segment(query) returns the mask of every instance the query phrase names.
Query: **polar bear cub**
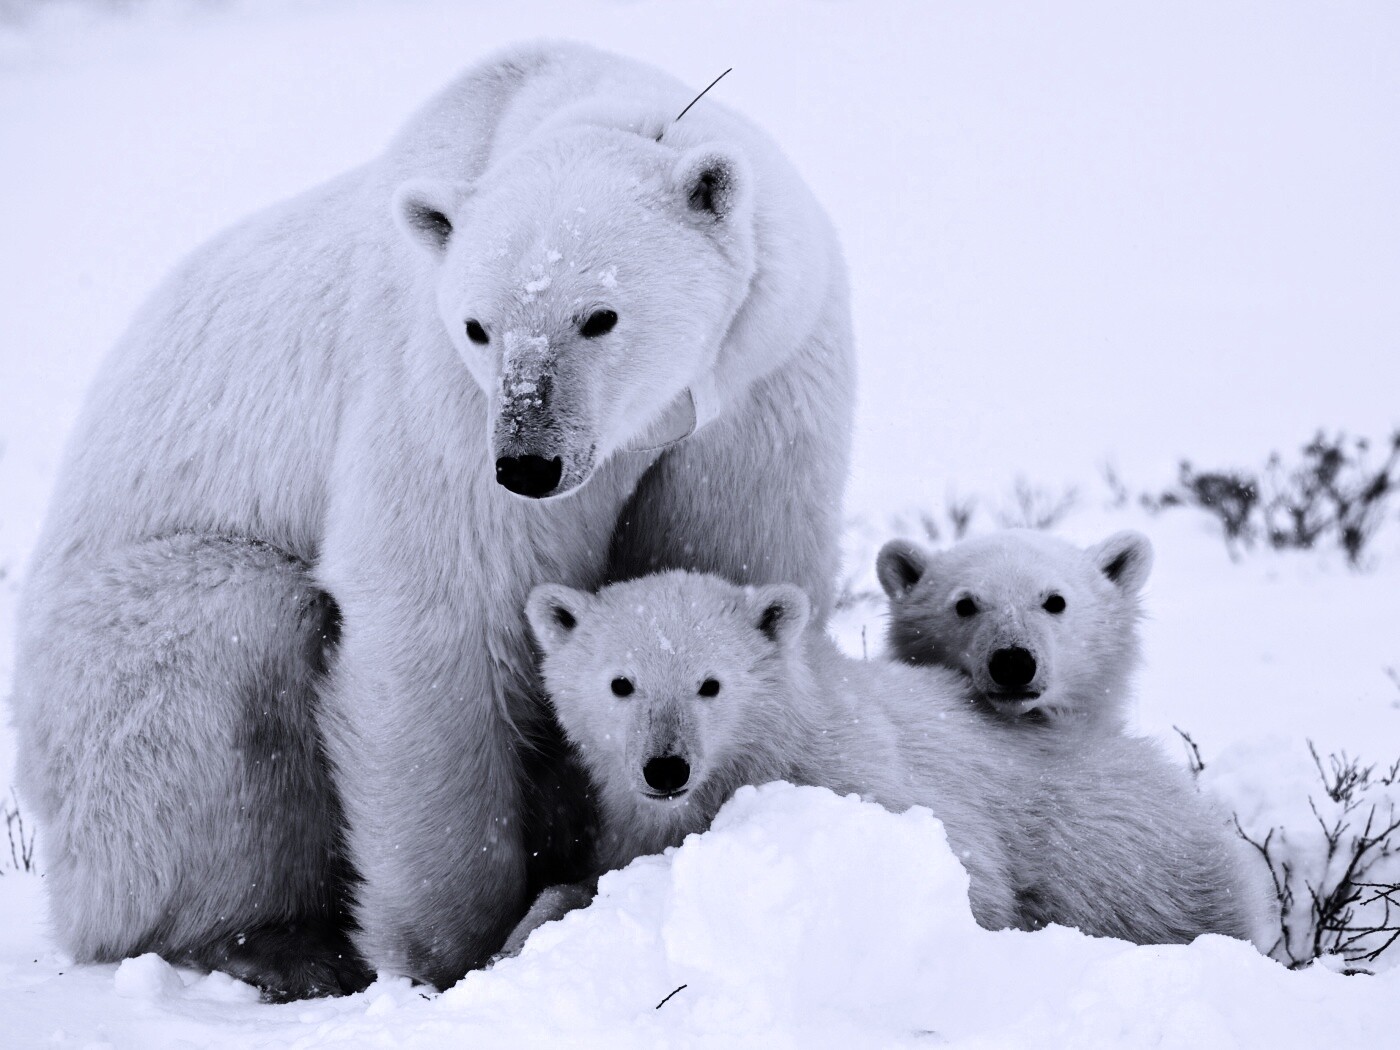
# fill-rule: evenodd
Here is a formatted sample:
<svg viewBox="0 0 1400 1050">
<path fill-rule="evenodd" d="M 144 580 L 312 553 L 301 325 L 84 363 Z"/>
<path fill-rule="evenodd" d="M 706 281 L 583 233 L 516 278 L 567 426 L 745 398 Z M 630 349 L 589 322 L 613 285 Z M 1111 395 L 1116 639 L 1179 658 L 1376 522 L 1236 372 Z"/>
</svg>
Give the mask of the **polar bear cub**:
<svg viewBox="0 0 1400 1050">
<path fill-rule="evenodd" d="M 1142 616 L 1139 594 L 1151 570 L 1154 555 L 1149 539 L 1136 531 L 1121 531 L 1087 550 L 1036 530 L 1011 529 L 966 540 L 946 551 L 932 552 L 907 539 L 888 542 L 877 556 L 877 574 L 890 602 L 888 645 L 894 657 L 915 664 L 946 667 L 963 672 L 971 681 L 980 708 L 1008 720 L 1076 725 L 1113 732 L 1122 731 L 1126 716 L 1130 677 L 1141 657 L 1137 626 Z"/>
<path fill-rule="evenodd" d="M 822 632 L 806 631 L 809 599 L 794 585 L 741 588 L 712 576 L 672 572 L 606 587 L 595 595 L 559 585 L 539 585 L 530 596 L 526 612 L 542 652 L 544 679 L 560 722 L 595 786 L 603 820 L 595 859 L 598 873 L 679 843 L 688 833 L 704 831 L 724 801 L 740 786 L 780 780 L 856 793 L 896 811 L 925 804 L 943 821 L 950 843 L 969 872 L 971 909 L 982 926 L 1034 928 L 1052 922 L 1146 943 L 1182 942 L 1207 931 L 1247 937 L 1254 913 L 1238 844 L 1196 793 L 1185 773 L 1170 766 L 1148 741 L 1107 736 L 1084 745 L 1051 730 L 1018 731 L 981 715 L 956 671 L 845 658 Z M 548 890 L 506 946 L 517 951 L 530 929 L 589 899 L 577 886 Z"/>
<path fill-rule="evenodd" d="M 956 674 L 890 666 L 880 680 L 881 700 L 873 703 L 865 665 L 845 659 L 821 633 L 806 633 L 810 600 L 792 584 L 743 589 L 710 575 L 669 572 L 607 587 L 596 595 L 555 584 L 534 588 L 526 612 L 543 654 L 544 677 L 560 723 L 596 787 L 604 818 L 596 854 L 599 872 L 624 866 L 639 855 L 661 851 L 706 828 L 722 804 L 741 786 L 783 780 L 862 794 L 897 810 L 929 804 L 944 821 L 950 841 L 970 872 L 973 911 L 989 927 L 1015 925 L 1017 912 L 1010 858 L 995 822 L 987 818 L 989 787 L 1006 794 L 995 768 L 1003 759 L 990 748 L 959 754 L 965 740 L 943 730 L 942 719 L 979 732 Z M 906 708 L 910 724 L 899 725 L 889 711 Z"/>
</svg>

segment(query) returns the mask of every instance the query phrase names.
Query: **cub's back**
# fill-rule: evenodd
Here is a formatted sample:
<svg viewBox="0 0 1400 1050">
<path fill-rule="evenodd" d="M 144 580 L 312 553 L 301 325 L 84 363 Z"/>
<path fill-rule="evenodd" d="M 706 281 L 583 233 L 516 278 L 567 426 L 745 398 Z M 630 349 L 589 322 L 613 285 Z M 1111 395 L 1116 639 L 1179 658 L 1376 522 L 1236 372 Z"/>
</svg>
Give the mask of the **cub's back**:
<svg viewBox="0 0 1400 1050">
<path fill-rule="evenodd" d="M 881 660 L 858 660 L 842 655 L 828 638 L 808 642 L 808 657 L 815 689 L 823 691 L 828 713 L 833 764 L 857 789 L 894 809 L 923 804 L 968 826 L 984 825 L 988 803 L 999 804 L 1020 794 L 1019 782 L 1036 766 L 1036 748 L 1019 735 L 979 715 L 964 675 L 942 667 L 918 667 Z"/>
</svg>

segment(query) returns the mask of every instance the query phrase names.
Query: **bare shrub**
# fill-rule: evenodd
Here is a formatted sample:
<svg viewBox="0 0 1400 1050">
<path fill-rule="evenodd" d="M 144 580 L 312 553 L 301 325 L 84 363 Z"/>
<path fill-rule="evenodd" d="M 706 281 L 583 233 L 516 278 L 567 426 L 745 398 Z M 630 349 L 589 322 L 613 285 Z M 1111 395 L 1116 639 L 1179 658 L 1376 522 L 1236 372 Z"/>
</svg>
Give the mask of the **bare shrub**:
<svg viewBox="0 0 1400 1050">
<path fill-rule="evenodd" d="M 1302 448 L 1299 462 L 1290 466 L 1275 452 L 1259 474 L 1237 468 L 1200 471 L 1187 461 L 1181 462 L 1177 486 L 1161 493 L 1142 497 L 1141 503 L 1152 512 L 1183 505 L 1203 509 L 1219 520 L 1232 552 L 1261 540 L 1274 548 L 1310 550 L 1329 542 L 1342 549 L 1351 565 L 1358 566 L 1369 543 L 1385 517 L 1389 501 L 1400 482 L 1400 433 L 1398 429 L 1389 439 L 1385 457 L 1378 466 L 1371 463 L 1369 441 L 1320 432 Z"/>
<path fill-rule="evenodd" d="M 930 509 L 895 516 L 889 521 L 888 530 L 889 534 L 909 537 L 936 547 L 958 542 L 966 536 L 977 513 L 978 503 L 976 497 L 962 496 L 951 490 L 941 503 Z"/>
<path fill-rule="evenodd" d="M 953 543 L 962 540 L 968 533 L 976 508 L 976 500 L 972 497 L 966 497 L 960 498 L 950 493 L 945 503 L 945 513 L 952 528 L 952 537 Z"/>
<path fill-rule="evenodd" d="M 1188 767 L 1193 778 L 1198 778 L 1205 768 L 1205 764 L 1199 747 L 1189 733 L 1177 726 L 1173 725 L 1173 729 L 1182 739 L 1186 747 Z"/>
<path fill-rule="evenodd" d="M 1263 509 L 1268 538 L 1272 546 L 1310 549 L 1329 532 L 1354 564 L 1381 521 L 1388 498 L 1400 479 L 1400 430 L 1390 438 L 1388 454 L 1378 469 L 1367 465 L 1369 446 L 1365 439 L 1348 440 L 1343 436 L 1329 437 L 1320 432 L 1303 450 L 1302 462 L 1296 467 L 1286 468 L 1276 455 L 1269 461 L 1268 472 L 1272 497 Z"/>
<path fill-rule="evenodd" d="M 1033 485 L 1021 476 L 1014 484 L 1011 505 L 997 514 L 999 523 L 1006 528 L 1023 528 L 1046 530 L 1053 528 L 1074 508 L 1078 501 L 1077 489 L 1065 488 L 1056 493 L 1047 488 Z"/>
<path fill-rule="evenodd" d="M 35 872 L 36 868 L 34 856 L 35 848 L 35 831 L 31 828 L 26 828 L 17 798 L 11 792 L 11 799 L 4 803 L 3 810 L 7 831 L 10 858 L 8 866 L 0 864 L 0 875 L 11 869 L 16 872 Z"/>
<path fill-rule="evenodd" d="M 845 575 L 840 582 L 833 606 L 835 610 L 842 611 L 854 608 L 860 605 L 877 601 L 884 596 L 875 588 L 862 586 L 867 574 L 863 569 Z"/>
<path fill-rule="evenodd" d="M 1400 887 L 1397 865 L 1386 861 L 1400 857 L 1400 816 L 1397 812 L 1395 787 L 1400 783 L 1400 760 L 1383 769 L 1376 764 L 1366 765 L 1344 753 L 1329 755 L 1325 765 L 1312 742 L 1308 743 L 1325 797 L 1332 805 L 1308 799 L 1317 829 L 1271 827 L 1261 836 L 1247 833 L 1236 816 L 1236 827 L 1241 837 L 1260 853 L 1270 872 L 1279 907 L 1279 936 L 1268 954 L 1291 968 L 1300 968 L 1326 956 L 1340 961 L 1344 972 L 1362 973 L 1400 938 Z"/>
<path fill-rule="evenodd" d="M 1252 475 L 1227 472 L 1195 472 L 1187 462 L 1182 462 L 1180 472 L 1180 482 L 1196 504 L 1211 511 L 1221 522 L 1227 539 L 1250 541 L 1255 533 L 1251 526 L 1251 518 L 1259 503 L 1259 484 Z"/>
<path fill-rule="evenodd" d="M 893 530 L 899 534 L 913 537 L 934 546 L 958 542 L 968 534 L 977 510 L 977 501 L 975 497 L 964 497 L 950 491 L 940 506 L 930 510 L 920 511 L 911 518 L 902 516 L 892 522 Z"/>
<path fill-rule="evenodd" d="M 1110 463 L 1105 463 L 1101 468 L 1101 475 L 1109 493 L 1109 508 L 1117 510 L 1125 508 L 1131 500 L 1131 493 L 1127 484 L 1119 473 L 1116 467 Z"/>
</svg>

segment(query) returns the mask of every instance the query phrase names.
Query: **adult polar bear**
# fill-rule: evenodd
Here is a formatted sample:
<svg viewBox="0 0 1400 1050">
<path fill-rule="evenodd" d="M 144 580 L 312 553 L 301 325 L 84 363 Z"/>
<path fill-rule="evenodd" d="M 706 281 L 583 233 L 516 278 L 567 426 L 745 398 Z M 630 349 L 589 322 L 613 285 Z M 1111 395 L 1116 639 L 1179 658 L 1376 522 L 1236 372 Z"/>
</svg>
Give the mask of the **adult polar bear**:
<svg viewBox="0 0 1400 1050">
<path fill-rule="evenodd" d="M 522 610 L 531 587 L 544 580 L 584 588 L 670 566 L 712 571 L 739 582 L 794 581 L 820 597 L 830 595 L 853 404 L 851 345 L 844 271 L 832 230 L 810 193 L 768 137 L 709 98 L 674 120 L 695 92 L 651 68 L 577 45 L 533 45 L 499 55 L 471 70 L 423 109 L 377 161 L 243 223 L 195 253 L 147 305 L 104 366 L 72 441 L 24 594 L 15 696 L 23 792 L 39 811 L 53 917 L 61 941 L 79 960 L 110 960 L 146 950 L 241 974 L 284 998 L 353 986 L 364 977 L 346 943 L 340 901 L 351 886 L 353 943 L 369 966 L 445 985 L 488 958 L 524 909 L 527 881 L 557 881 L 558 873 L 527 871 L 531 853 L 565 853 L 572 830 L 540 816 L 574 803 L 532 735 L 547 737 Z"/>
</svg>

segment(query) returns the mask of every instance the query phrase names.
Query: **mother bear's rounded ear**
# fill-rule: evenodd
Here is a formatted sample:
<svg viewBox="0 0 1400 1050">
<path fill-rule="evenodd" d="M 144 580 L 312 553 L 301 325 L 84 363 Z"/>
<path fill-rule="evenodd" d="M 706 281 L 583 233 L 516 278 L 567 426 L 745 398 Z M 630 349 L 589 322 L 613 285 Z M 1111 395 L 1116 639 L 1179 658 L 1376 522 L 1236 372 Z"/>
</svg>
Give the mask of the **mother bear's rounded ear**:
<svg viewBox="0 0 1400 1050">
<path fill-rule="evenodd" d="M 592 600 L 590 594 L 559 584 L 543 584 L 535 587 L 527 600 L 526 615 L 541 650 L 547 653 L 552 652 L 565 642 L 577 627 Z"/>
<path fill-rule="evenodd" d="M 791 584 L 775 584 L 752 589 L 747 597 L 751 624 L 770 641 L 785 648 L 799 638 L 810 616 L 810 600 L 801 588 Z"/>
<path fill-rule="evenodd" d="M 453 216 L 470 191 L 465 184 L 444 182 L 430 179 L 414 179 L 401 184 L 393 194 L 391 208 L 396 224 L 411 242 L 438 256 L 445 250 L 453 232 Z"/>
<path fill-rule="evenodd" d="M 930 554 L 914 541 L 897 539 L 888 542 L 882 547 L 877 557 L 877 576 L 884 591 L 891 600 L 901 600 L 916 586 L 926 573 L 930 558 Z"/>
<path fill-rule="evenodd" d="M 717 144 L 708 144 L 686 151 L 677 161 L 672 173 L 672 182 L 679 197 L 692 216 L 715 223 L 730 223 L 747 212 L 752 205 L 753 181 L 747 164 L 741 155 L 728 146 Z"/>
</svg>

